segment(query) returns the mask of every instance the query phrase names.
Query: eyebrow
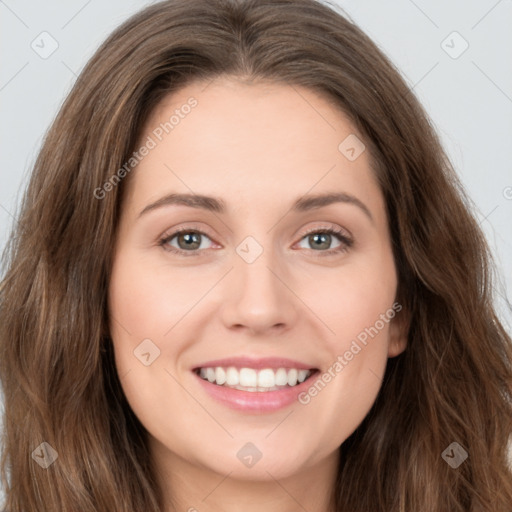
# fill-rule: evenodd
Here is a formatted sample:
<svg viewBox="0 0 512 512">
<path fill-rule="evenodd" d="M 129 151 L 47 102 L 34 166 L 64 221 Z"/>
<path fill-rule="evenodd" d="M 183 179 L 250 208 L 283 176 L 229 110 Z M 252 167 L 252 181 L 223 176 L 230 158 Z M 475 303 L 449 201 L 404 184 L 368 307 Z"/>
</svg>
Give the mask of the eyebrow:
<svg viewBox="0 0 512 512">
<path fill-rule="evenodd" d="M 170 193 L 149 204 L 139 213 L 138 218 L 149 212 L 162 207 L 174 205 L 180 205 L 198 209 L 202 209 L 216 213 L 222 214 L 227 211 L 226 203 L 220 198 L 197 194 L 184 194 Z M 373 222 L 373 217 L 367 206 L 355 196 L 342 192 L 330 193 L 302 196 L 294 201 L 291 208 L 292 212 L 305 212 L 337 203 L 351 204 L 359 208 Z"/>
</svg>

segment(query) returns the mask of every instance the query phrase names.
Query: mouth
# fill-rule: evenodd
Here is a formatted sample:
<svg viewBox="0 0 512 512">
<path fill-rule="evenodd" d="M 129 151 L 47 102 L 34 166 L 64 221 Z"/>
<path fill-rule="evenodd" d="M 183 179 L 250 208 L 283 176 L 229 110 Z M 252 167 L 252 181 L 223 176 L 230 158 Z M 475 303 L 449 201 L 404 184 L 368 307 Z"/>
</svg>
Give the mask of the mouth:
<svg viewBox="0 0 512 512">
<path fill-rule="evenodd" d="M 191 369 L 204 394 L 218 403 L 245 414 L 249 413 L 258 414 L 276 412 L 292 405 L 297 401 L 299 394 L 305 391 L 311 384 L 310 380 L 320 373 L 319 369 L 308 364 L 287 358 L 277 357 L 269 357 L 259 358 L 239 356 L 202 362 Z"/>
<path fill-rule="evenodd" d="M 227 366 L 205 366 L 198 367 L 193 370 L 200 378 L 210 383 L 221 387 L 250 392 L 270 392 L 293 388 L 298 386 L 313 376 L 319 370 L 315 368 L 309 369 L 285 366 L 276 368 L 267 367 L 262 368 Z"/>
</svg>

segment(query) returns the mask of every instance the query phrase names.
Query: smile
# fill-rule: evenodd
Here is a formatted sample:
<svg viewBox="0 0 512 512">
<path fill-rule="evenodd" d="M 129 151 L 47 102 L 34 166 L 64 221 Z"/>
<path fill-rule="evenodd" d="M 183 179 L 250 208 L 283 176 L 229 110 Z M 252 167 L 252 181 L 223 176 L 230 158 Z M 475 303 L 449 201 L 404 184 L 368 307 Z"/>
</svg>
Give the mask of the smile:
<svg viewBox="0 0 512 512">
<path fill-rule="evenodd" d="M 297 396 L 310 386 L 310 382 L 319 372 L 318 368 L 303 361 L 299 361 L 281 357 L 268 357 L 260 358 L 239 356 L 207 361 L 203 361 L 191 368 L 196 380 L 206 397 L 233 410 L 237 410 L 245 414 L 249 413 L 258 414 L 276 412 L 292 405 L 297 402 Z"/>
<path fill-rule="evenodd" d="M 199 368 L 195 371 L 201 378 L 219 386 L 251 392 L 265 392 L 278 390 L 296 386 L 306 380 L 314 371 L 310 369 L 286 368 L 269 368 L 257 369 L 245 367 L 239 368 L 232 366 L 226 367 L 219 366 L 215 367 L 205 367 Z"/>
</svg>

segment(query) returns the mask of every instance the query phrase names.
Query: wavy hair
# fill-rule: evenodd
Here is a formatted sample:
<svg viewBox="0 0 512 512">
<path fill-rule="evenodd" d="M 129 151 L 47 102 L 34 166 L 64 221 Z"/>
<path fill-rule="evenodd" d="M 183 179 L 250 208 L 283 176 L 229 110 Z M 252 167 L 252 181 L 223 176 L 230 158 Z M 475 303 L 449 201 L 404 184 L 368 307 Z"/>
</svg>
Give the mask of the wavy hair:
<svg viewBox="0 0 512 512">
<path fill-rule="evenodd" d="M 126 21 L 108 37 L 85 66 L 47 133 L 35 163 L 4 258 L 5 274 L 0 286 L 0 377 L 4 398 L 1 474 L 8 512 L 58 511 L 103 512 L 157 512 L 164 505 L 147 447 L 147 432 L 129 408 L 116 373 L 108 325 L 107 293 L 121 200 L 128 176 L 98 200 L 96 191 L 123 166 L 137 146 L 142 127 L 161 98 L 194 81 L 230 76 L 249 82 L 263 80 L 306 87 L 322 95 L 348 116 L 363 136 L 386 205 L 398 278 L 398 299 L 410 319 L 407 350 L 388 361 L 383 383 L 372 409 L 351 436 L 342 444 L 336 489 L 336 511 L 429 512 L 503 512 L 512 510 L 512 473 L 507 454 L 512 428 L 512 342 L 496 314 L 493 296 L 494 264 L 484 237 L 471 211 L 473 206 L 458 179 L 426 113 L 391 61 L 354 23 L 330 6 L 314 0 L 169 0 L 150 5 Z M 456 470 L 444 461 L 441 453 L 455 441 L 470 455 Z M 37 455 L 47 461 L 53 455 L 48 445 L 57 452 L 59 458 L 45 469 L 36 464 Z"/>
</svg>

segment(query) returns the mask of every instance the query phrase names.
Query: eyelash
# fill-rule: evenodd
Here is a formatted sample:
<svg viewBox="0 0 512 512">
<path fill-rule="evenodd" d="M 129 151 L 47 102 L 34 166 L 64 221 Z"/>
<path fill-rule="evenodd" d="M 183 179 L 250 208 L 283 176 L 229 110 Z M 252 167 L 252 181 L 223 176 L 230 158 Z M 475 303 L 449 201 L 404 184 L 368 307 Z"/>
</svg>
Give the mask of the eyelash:
<svg viewBox="0 0 512 512">
<path fill-rule="evenodd" d="M 341 243 L 341 245 L 337 248 L 324 251 L 318 251 L 310 250 L 317 253 L 316 256 L 321 257 L 332 256 L 343 253 L 348 251 L 353 244 L 353 240 L 346 236 L 343 231 L 332 227 L 330 228 L 313 228 L 305 232 L 301 237 L 300 241 L 311 234 L 327 234 L 336 236 Z M 179 228 L 168 235 L 166 234 L 159 240 L 158 245 L 160 246 L 166 251 L 187 257 L 192 256 L 200 256 L 200 250 L 186 251 L 165 245 L 178 235 L 182 233 L 194 233 L 205 236 L 210 239 L 211 239 L 207 234 L 198 229 L 192 228 Z"/>
</svg>

